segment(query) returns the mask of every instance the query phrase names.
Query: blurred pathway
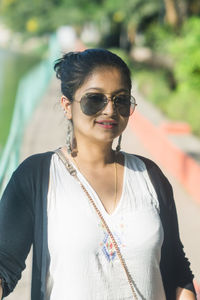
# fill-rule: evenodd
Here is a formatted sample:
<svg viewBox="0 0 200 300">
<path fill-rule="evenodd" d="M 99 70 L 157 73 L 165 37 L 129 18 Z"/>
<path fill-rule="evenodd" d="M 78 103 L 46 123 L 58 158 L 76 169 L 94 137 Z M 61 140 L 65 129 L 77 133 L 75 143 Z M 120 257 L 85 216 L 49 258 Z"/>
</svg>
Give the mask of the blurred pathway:
<svg viewBox="0 0 200 300">
<path fill-rule="evenodd" d="M 59 99 L 60 91 L 59 82 L 54 79 L 51 84 L 41 104 L 35 112 L 26 130 L 22 147 L 21 156 L 21 160 L 32 154 L 55 149 L 65 143 L 65 125 L 63 112 L 59 105 Z M 199 283 L 200 283 L 200 261 L 199 257 L 200 241 L 200 206 L 195 203 L 181 185 L 173 177 L 168 174 L 166 174 L 173 186 L 179 218 L 180 229 L 182 240 L 185 246 L 185 250 L 191 262 L 193 271 Z M 27 263 L 27 268 L 23 273 L 23 278 L 18 284 L 16 290 L 5 300 L 30 300 L 30 284 L 31 262 L 31 255 L 28 256 Z M 133 133 L 131 129 L 128 127 L 123 135 L 122 150 L 146 156 L 152 158 L 147 151 Z"/>
</svg>

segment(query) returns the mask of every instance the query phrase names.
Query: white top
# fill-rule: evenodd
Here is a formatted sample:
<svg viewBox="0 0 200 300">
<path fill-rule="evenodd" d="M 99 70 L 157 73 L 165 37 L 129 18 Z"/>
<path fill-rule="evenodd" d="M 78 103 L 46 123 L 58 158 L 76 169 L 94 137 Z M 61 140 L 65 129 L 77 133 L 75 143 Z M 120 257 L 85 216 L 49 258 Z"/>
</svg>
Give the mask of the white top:
<svg viewBox="0 0 200 300">
<path fill-rule="evenodd" d="M 55 153 L 52 157 L 50 169 L 50 180 L 48 196 L 48 244 L 50 256 L 50 262 L 47 280 L 47 295 L 46 300 L 121 300 L 134 299 L 126 276 L 110 239 L 106 231 L 102 226 L 99 217 L 78 183 L 68 172 Z M 77 170 L 80 179 L 91 195 L 114 235 L 119 246 L 133 280 L 136 291 L 139 299 L 146 300 L 166 300 L 159 267 L 163 234 L 163 230 L 159 215 L 159 203 L 143 162 L 134 155 L 123 152 L 125 159 L 124 178 L 122 196 L 114 212 L 110 216 L 105 210 L 98 196 L 83 175 Z"/>
</svg>

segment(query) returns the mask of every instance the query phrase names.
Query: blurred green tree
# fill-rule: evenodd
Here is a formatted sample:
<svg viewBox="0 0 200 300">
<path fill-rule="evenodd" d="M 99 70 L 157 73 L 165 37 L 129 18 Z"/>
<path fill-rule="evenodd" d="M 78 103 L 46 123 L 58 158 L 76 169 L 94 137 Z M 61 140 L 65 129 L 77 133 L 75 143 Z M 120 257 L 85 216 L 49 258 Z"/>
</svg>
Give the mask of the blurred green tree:
<svg viewBox="0 0 200 300">
<path fill-rule="evenodd" d="M 120 46 L 124 49 L 135 43 L 136 33 L 145 31 L 152 22 L 156 20 L 158 24 L 166 22 L 175 29 L 181 22 L 181 13 L 185 15 L 199 13 L 200 9 L 199 0 L 126 0 L 126 2 L 119 0 L 92 0 L 94 1 L 85 0 L 1 0 L 0 5 L 0 17 L 12 30 L 24 33 L 30 35 L 40 35 L 47 34 L 53 31 L 61 25 L 72 25 L 78 28 L 89 22 L 95 22 L 99 27 L 103 37 L 105 46 Z"/>
<path fill-rule="evenodd" d="M 170 104 L 169 102 L 168 111 L 172 117 L 177 117 L 177 116 L 181 119 L 186 119 L 190 123 L 192 127 L 194 132 L 200 136 L 200 120 L 199 116 L 200 102 L 199 94 L 200 94 L 200 38 L 199 30 L 200 26 L 200 18 L 192 17 L 184 24 L 181 35 L 177 38 L 174 41 L 170 46 L 171 55 L 173 55 L 176 62 L 174 68 L 174 72 L 177 82 L 177 88 L 172 99 Z"/>
<path fill-rule="evenodd" d="M 72 24 L 76 26 L 82 25 L 87 21 L 93 20 L 98 13 L 101 4 L 101 0 L 86 1 L 82 0 L 25 0 L 2 0 L 0 6 L 0 15 L 3 22 L 14 31 L 20 32 L 31 35 L 38 35 L 47 34 L 54 31 L 57 28 L 62 25 L 68 25 Z"/>
<path fill-rule="evenodd" d="M 122 0 L 94 0 L 92 1 L 86 0 L 18 0 L 2 0 L 0 6 L 0 15 L 2 20 L 14 31 L 21 32 L 29 36 L 32 35 L 41 35 L 50 33 L 60 26 L 65 25 L 72 25 L 79 29 L 86 23 L 91 22 L 97 23 L 104 38 L 102 45 L 107 46 L 120 46 L 123 48 L 128 48 L 128 45 L 135 43 L 135 35 L 138 28 L 145 26 L 153 18 L 160 15 L 160 11 L 162 11 L 164 6 L 163 0 L 127 0 L 125 4 Z"/>
<path fill-rule="evenodd" d="M 109 47 L 118 46 L 122 48 L 129 48 L 129 46 L 135 43 L 136 36 L 136 32 L 143 30 L 151 20 L 155 18 L 159 18 L 162 13 L 164 6 L 163 0 L 152 0 L 148 1 L 144 0 L 127 0 L 125 4 L 122 0 L 107 0 L 102 3 L 102 10 L 104 15 L 104 19 L 108 25 L 106 29 L 108 31 L 103 32 L 104 40 L 104 44 Z"/>
</svg>

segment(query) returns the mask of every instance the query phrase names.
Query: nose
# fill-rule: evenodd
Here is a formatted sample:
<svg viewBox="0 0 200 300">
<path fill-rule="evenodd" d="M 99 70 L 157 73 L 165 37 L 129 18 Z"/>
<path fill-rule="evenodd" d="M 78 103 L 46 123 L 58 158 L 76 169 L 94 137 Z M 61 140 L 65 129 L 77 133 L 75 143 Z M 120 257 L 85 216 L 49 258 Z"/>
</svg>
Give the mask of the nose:
<svg viewBox="0 0 200 300">
<path fill-rule="evenodd" d="M 108 98 L 108 102 L 103 111 L 103 113 L 109 115 L 114 115 L 112 114 L 116 113 L 116 108 L 114 102 L 111 98 Z"/>
</svg>

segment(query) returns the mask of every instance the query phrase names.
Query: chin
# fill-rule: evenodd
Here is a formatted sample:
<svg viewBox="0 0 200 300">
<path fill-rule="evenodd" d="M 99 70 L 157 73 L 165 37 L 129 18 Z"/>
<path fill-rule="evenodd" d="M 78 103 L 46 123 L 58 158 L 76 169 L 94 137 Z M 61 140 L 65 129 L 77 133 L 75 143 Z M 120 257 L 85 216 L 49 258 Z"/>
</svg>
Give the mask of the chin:
<svg viewBox="0 0 200 300">
<path fill-rule="evenodd" d="M 105 134 L 100 136 L 96 136 L 96 140 L 100 141 L 98 142 L 107 143 L 112 143 L 114 139 L 118 137 L 120 134 L 114 134 L 110 135 L 112 134 L 107 135 L 109 134 Z"/>
</svg>

